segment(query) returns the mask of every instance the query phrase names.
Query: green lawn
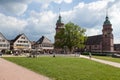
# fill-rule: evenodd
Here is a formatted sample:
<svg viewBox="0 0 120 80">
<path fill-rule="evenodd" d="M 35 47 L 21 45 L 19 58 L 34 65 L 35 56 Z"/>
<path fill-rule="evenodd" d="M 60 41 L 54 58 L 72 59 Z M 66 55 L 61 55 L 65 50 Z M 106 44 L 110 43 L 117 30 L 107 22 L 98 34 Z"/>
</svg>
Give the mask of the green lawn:
<svg viewBox="0 0 120 80">
<path fill-rule="evenodd" d="M 15 63 L 23 66 L 38 73 L 42 74 L 49 77 L 53 80 L 120 80 L 120 70 L 119 68 L 115 68 L 111 66 L 103 64 L 97 63 L 97 62 L 86 59 L 81 58 L 67 57 L 54 57 L 56 58 L 50 57 L 43 57 L 33 58 L 17 57 L 5 57 L 3 58 L 11 61 Z"/>
<path fill-rule="evenodd" d="M 116 58 L 105 56 L 93 56 L 94 58 L 106 60 L 114 62 L 116 62 L 120 63 L 120 58 Z"/>
</svg>

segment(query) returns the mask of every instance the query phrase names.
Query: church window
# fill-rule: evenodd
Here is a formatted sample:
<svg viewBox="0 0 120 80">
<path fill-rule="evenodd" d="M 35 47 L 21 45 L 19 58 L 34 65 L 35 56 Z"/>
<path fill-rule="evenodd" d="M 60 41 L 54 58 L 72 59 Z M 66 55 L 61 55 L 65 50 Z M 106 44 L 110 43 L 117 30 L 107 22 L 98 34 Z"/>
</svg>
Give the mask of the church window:
<svg viewBox="0 0 120 80">
<path fill-rule="evenodd" d="M 104 36 L 107 37 L 107 35 Z"/>
</svg>

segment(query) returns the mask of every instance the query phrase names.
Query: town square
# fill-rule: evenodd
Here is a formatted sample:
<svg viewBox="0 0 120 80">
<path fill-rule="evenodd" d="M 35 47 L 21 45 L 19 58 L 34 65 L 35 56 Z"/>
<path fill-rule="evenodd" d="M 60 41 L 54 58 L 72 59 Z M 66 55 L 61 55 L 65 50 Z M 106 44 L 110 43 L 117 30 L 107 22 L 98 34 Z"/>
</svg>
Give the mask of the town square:
<svg viewBox="0 0 120 80">
<path fill-rule="evenodd" d="M 1 0 L 0 3 L 0 80 L 119 80 L 120 74 L 120 36 L 119 34 L 120 30 L 119 25 L 120 17 L 119 15 L 120 11 L 119 7 L 120 7 L 120 0 L 42 0 L 23 0 L 19 1 L 15 0 Z"/>
</svg>

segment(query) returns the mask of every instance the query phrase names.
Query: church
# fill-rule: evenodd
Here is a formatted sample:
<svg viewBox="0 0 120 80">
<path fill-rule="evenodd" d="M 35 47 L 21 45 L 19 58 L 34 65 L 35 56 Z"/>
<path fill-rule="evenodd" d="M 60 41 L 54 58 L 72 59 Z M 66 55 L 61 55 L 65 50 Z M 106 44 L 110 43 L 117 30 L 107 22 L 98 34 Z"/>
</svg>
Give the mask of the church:
<svg viewBox="0 0 120 80">
<path fill-rule="evenodd" d="M 91 52 L 114 52 L 114 43 L 113 42 L 114 38 L 112 32 L 113 31 L 111 22 L 110 21 L 108 16 L 106 15 L 105 21 L 104 21 L 103 25 L 102 34 L 100 35 L 88 36 L 86 43 L 86 50 L 90 51 Z"/>
<path fill-rule="evenodd" d="M 113 31 L 111 22 L 110 21 L 108 16 L 107 14 L 105 20 L 103 24 L 102 34 L 100 35 L 88 36 L 86 41 L 85 44 L 85 50 L 92 52 L 114 52 L 114 45 L 113 41 L 114 39 L 112 31 Z M 63 24 L 61 20 L 61 16 L 60 14 L 56 24 L 56 33 L 58 33 L 60 29 L 64 28 L 64 22 Z M 58 40 L 55 36 L 55 41 L 57 41 Z"/>
</svg>

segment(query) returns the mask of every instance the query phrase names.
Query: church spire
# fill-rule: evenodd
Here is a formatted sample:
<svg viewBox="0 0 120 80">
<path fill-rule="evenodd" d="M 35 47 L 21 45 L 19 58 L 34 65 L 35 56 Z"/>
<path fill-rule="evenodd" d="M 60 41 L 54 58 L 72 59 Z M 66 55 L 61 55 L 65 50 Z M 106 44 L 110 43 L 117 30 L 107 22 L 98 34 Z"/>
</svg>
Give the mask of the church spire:
<svg viewBox="0 0 120 80">
<path fill-rule="evenodd" d="M 57 23 L 62 23 L 61 17 L 62 19 L 60 12 L 60 7 L 59 9 L 59 17 L 57 21 Z"/>
<path fill-rule="evenodd" d="M 110 25 L 111 23 L 109 20 L 108 13 L 108 9 L 106 9 L 106 19 L 105 17 L 104 25 Z"/>
<path fill-rule="evenodd" d="M 60 14 L 59 16 L 59 20 L 58 18 L 57 23 L 61 23 L 61 18 L 62 18 Z"/>
</svg>

